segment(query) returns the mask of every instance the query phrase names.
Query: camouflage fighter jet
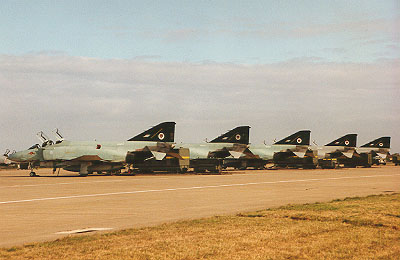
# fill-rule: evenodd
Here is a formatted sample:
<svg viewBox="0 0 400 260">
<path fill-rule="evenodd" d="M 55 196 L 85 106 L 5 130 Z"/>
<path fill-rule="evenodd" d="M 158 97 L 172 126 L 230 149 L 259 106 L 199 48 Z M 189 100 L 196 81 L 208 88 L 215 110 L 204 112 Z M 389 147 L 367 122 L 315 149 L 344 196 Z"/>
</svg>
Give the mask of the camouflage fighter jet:
<svg viewBox="0 0 400 260">
<path fill-rule="evenodd" d="M 163 122 L 132 138 L 127 141 L 117 142 L 85 141 L 68 141 L 63 139 L 61 135 L 55 143 L 47 138 L 41 131 L 39 135 L 44 141 L 42 145 L 35 145 L 27 150 L 13 153 L 7 156 L 9 159 L 16 162 L 27 162 L 31 163 L 39 161 L 45 163 L 52 163 L 54 173 L 57 168 L 62 168 L 68 171 L 79 172 L 80 176 L 85 176 L 89 173 L 98 172 L 115 172 L 124 168 L 126 163 L 131 163 L 136 161 L 138 157 L 142 160 L 163 160 L 170 152 L 172 156 L 177 156 L 173 149 L 175 122 Z M 31 169 L 30 176 L 36 176 L 35 172 Z"/>
<path fill-rule="evenodd" d="M 207 143 L 201 144 L 179 144 L 179 147 L 184 147 L 190 149 L 190 165 L 197 172 L 203 172 L 207 170 L 211 172 L 216 172 L 221 170 L 221 168 L 232 167 L 243 169 L 248 167 L 263 168 L 267 161 L 271 161 L 277 153 L 295 155 L 303 157 L 306 153 L 310 137 L 310 131 L 306 130 L 300 131 L 281 140 L 270 146 L 264 145 L 249 145 L 249 126 L 239 126 L 218 137 Z"/>
<path fill-rule="evenodd" d="M 291 166 L 295 165 L 304 164 L 310 164 L 308 158 L 310 152 L 309 148 L 310 140 L 310 130 L 302 130 L 297 132 L 278 141 L 271 145 L 250 145 L 249 150 L 255 158 L 262 159 L 258 162 L 260 162 L 264 165 L 256 164 L 255 168 L 260 168 L 266 164 L 272 162 L 281 167 Z M 241 167 L 245 168 L 244 166 Z"/>
<path fill-rule="evenodd" d="M 382 164 L 380 163 L 386 164 L 386 159 L 387 157 L 390 153 L 390 145 L 391 137 L 381 137 L 374 140 L 365 144 L 360 147 L 357 147 L 356 150 L 357 154 L 364 158 L 364 165 L 369 166 L 373 164 Z M 365 157 L 366 159 L 370 153 L 371 155 L 372 161 L 370 161 L 367 165 L 365 162 Z"/>
<path fill-rule="evenodd" d="M 347 134 L 329 143 L 324 146 L 311 146 L 310 149 L 314 151 L 318 158 L 318 164 L 323 168 L 335 168 L 340 160 L 344 161 L 346 163 L 352 161 L 345 158 L 352 159 L 356 154 L 356 150 L 357 134 Z"/>
<path fill-rule="evenodd" d="M 239 126 L 229 131 L 206 143 L 184 143 L 176 144 L 176 148 L 185 148 L 190 150 L 190 167 L 194 169 L 195 172 L 203 172 L 207 170 L 211 172 L 217 172 L 221 171 L 223 159 L 228 157 L 237 158 L 244 156 L 247 150 L 249 141 L 249 126 Z"/>
<path fill-rule="evenodd" d="M 8 159 L 9 158 L 5 155 L 8 155 L 9 151 L 8 152 L 7 150 L 5 154 L 0 156 L 0 166 L 7 166 L 11 164 L 13 163 Z"/>
<path fill-rule="evenodd" d="M 368 153 L 373 151 L 374 152 L 379 156 L 383 158 L 386 158 L 390 151 L 390 145 L 391 137 L 381 137 L 377 139 L 376 139 L 361 146 L 356 148 L 357 153 L 361 154 L 362 153 Z"/>
</svg>

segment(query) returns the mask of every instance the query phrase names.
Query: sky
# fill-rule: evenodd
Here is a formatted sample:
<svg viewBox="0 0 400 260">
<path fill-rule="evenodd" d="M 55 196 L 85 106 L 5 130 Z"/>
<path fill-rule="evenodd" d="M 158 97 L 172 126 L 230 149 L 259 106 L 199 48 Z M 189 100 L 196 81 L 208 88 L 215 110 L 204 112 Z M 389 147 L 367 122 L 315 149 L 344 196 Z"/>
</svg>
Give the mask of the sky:
<svg viewBox="0 0 400 260">
<path fill-rule="evenodd" d="M 256 144 L 269 143 L 303 129 L 312 130 L 311 138 L 321 146 L 347 133 L 357 133 L 359 146 L 381 136 L 392 136 L 392 152 L 400 152 L 400 1 L 161 1 L 15 1 L 3 0 L 0 6 L 0 102 L 1 107 L 0 150 L 24 149 L 38 142 L 35 134 L 43 129 L 49 137 L 53 128 L 59 128 L 67 140 L 125 140 L 162 121 L 176 121 L 176 142 L 203 142 L 239 125 L 250 125 L 250 142 Z"/>
</svg>

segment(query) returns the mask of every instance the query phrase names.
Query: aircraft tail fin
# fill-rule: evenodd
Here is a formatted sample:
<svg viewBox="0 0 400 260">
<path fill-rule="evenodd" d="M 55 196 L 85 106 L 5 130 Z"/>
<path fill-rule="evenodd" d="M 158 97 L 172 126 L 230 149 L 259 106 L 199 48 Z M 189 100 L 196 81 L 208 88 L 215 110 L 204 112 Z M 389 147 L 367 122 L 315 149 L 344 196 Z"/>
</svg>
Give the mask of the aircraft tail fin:
<svg viewBox="0 0 400 260">
<path fill-rule="evenodd" d="M 346 135 L 341 137 L 325 145 L 326 146 L 339 146 L 352 147 L 356 147 L 357 138 L 357 134 L 348 134 Z"/>
<path fill-rule="evenodd" d="M 362 147 L 366 147 L 383 148 L 390 148 L 390 141 L 391 137 L 381 137 L 379 138 L 374 140 L 368 143 L 361 146 Z"/>
<path fill-rule="evenodd" d="M 231 130 L 226 133 L 221 135 L 218 137 L 210 141 L 210 143 L 231 143 L 248 144 L 249 142 L 249 132 L 250 126 L 240 126 Z"/>
<path fill-rule="evenodd" d="M 309 130 L 301 130 L 279 141 L 274 143 L 274 144 L 281 145 L 309 145 L 310 143 L 310 135 L 311 131 Z"/>
<path fill-rule="evenodd" d="M 128 140 L 129 141 L 145 141 L 164 142 L 174 142 L 175 124 L 177 123 L 173 122 L 163 122 L 147 130 L 142 133 L 135 136 Z"/>
</svg>

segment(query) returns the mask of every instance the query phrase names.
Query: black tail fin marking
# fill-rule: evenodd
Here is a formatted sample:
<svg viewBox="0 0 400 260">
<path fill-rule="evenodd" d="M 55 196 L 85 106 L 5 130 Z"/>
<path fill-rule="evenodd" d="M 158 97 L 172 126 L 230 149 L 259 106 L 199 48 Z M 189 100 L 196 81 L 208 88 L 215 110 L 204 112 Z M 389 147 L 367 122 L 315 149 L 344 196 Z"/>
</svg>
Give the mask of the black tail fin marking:
<svg viewBox="0 0 400 260">
<path fill-rule="evenodd" d="M 224 134 L 223 134 L 216 138 L 209 142 L 212 143 L 231 143 L 248 144 L 249 142 L 249 132 L 250 126 L 240 126 L 231 130 Z"/>
<path fill-rule="evenodd" d="M 310 135 L 311 131 L 309 130 L 301 130 L 275 143 L 275 144 L 282 145 L 309 145 L 310 143 Z"/>
<path fill-rule="evenodd" d="M 164 142 L 174 142 L 175 124 L 177 123 L 173 122 L 163 122 L 143 132 L 128 140 L 129 141 L 145 141 Z"/>
<path fill-rule="evenodd" d="M 326 146 L 339 146 L 352 147 L 356 147 L 357 138 L 357 134 L 348 134 L 346 135 L 341 137 L 325 145 Z"/>
<path fill-rule="evenodd" d="M 381 137 L 377 139 L 361 146 L 362 147 L 366 147 L 383 148 L 390 148 L 390 141 L 391 137 Z"/>
</svg>

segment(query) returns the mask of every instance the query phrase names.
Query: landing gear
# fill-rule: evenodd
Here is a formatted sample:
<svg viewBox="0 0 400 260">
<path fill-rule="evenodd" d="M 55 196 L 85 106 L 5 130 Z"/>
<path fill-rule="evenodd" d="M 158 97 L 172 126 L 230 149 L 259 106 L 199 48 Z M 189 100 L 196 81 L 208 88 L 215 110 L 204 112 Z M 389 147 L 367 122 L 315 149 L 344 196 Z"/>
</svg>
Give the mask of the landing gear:
<svg viewBox="0 0 400 260">
<path fill-rule="evenodd" d="M 81 177 L 85 177 L 87 176 L 89 172 L 88 171 L 88 167 L 92 164 L 90 163 L 85 163 L 87 162 L 83 163 L 80 165 L 80 169 L 79 174 Z"/>
<path fill-rule="evenodd" d="M 205 168 L 197 167 L 195 169 L 194 167 L 194 172 L 199 173 L 205 173 L 206 171 L 206 169 Z"/>
<path fill-rule="evenodd" d="M 31 171 L 30 172 L 30 177 L 34 177 L 37 176 L 35 172 L 34 171 L 34 164 L 33 163 L 29 163 L 28 166 L 28 167 Z"/>
<path fill-rule="evenodd" d="M 187 173 L 188 169 L 189 168 L 182 168 L 178 170 L 178 173 L 183 173 L 181 174 Z"/>
<path fill-rule="evenodd" d="M 57 176 L 59 176 L 60 170 L 62 168 L 58 168 L 58 170 L 58 172 L 56 167 L 54 167 L 52 172 L 53 176 L 56 172 L 57 170 Z"/>
</svg>

